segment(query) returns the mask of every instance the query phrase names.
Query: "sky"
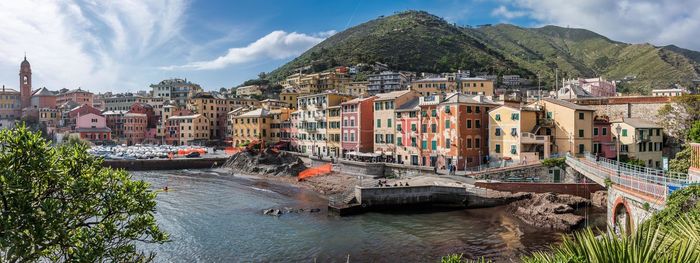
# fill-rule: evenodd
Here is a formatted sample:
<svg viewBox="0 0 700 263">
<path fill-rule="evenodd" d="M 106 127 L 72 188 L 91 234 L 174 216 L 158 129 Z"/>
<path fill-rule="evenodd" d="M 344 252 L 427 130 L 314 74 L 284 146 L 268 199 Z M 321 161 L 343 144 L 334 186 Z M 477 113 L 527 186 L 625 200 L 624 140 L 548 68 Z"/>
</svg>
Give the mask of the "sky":
<svg viewBox="0 0 700 263">
<path fill-rule="evenodd" d="M 460 25 L 509 23 L 527 27 L 537 27 L 549 24 L 589 29 L 617 41 L 663 45 L 674 44 L 687 49 L 700 50 L 700 39 L 695 34 L 700 31 L 700 0 L 657 0 L 615 1 L 595 0 L 575 1 L 543 0 L 467 0 L 401 1 L 377 0 L 273 1 L 255 0 L 251 1 L 159 0 L 147 1 L 125 0 L 114 1 L 100 0 L 24 0 L 20 1 L 0 1 L 0 84 L 17 89 L 19 65 L 25 53 L 32 66 L 34 88 L 46 87 L 52 90 L 81 88 L 96 92 L 119 92 L 149 90 L 148 85 L 169 78 L 185 78 L 201 85 L 206 90 L 217 90 L 222 87 L 230 88 L 255 77 L 261 72 L 268 72 L 289 61 L 333 34 L 380 16 L 406 10 L 423 10 Z"/>
</svg>

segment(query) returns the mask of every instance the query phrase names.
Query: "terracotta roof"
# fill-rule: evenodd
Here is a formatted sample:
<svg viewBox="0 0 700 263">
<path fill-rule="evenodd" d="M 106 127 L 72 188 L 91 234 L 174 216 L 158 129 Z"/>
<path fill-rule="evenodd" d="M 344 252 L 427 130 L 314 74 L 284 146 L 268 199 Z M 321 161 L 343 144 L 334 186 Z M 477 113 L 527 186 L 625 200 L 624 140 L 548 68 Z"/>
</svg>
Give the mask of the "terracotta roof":
<svg viewBox="0 0 700 263">
<path fill-rule="evenodd" d="M 397 113 L 399 111 L 408 111 L 415 110 L 418 106 L 421 98 L 417 97 L 412 99 L 411 100 L 406 102 L 396 109 Z"/>
<path fill-rule="evenodd" d="M 238 116 L 236 117 L 264 117 L 269 115 L 269 110 L 268 110 L 260 108 L 250 111 L 249 111 Z"/>
</svg>

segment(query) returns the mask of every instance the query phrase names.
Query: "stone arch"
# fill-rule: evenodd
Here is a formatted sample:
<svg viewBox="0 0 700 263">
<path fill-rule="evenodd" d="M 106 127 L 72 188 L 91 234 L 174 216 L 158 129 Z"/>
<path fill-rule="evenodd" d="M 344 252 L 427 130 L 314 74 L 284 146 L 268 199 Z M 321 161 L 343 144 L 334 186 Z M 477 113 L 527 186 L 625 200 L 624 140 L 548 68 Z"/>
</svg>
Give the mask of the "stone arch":
<svg viewBox="0 0 700 263">
<path fill-rule="evenodd" d="M 626 235 L 630 235 L 634 228 L 634 223 L 630 207 L 625 198 L 619 196 L 615 201 L 612 207 L 612 212 L 611 214 L 612 218 L 611 222 L 612 222 L 613 231 L 617 234 L 625 233 Z"/>
</svg>

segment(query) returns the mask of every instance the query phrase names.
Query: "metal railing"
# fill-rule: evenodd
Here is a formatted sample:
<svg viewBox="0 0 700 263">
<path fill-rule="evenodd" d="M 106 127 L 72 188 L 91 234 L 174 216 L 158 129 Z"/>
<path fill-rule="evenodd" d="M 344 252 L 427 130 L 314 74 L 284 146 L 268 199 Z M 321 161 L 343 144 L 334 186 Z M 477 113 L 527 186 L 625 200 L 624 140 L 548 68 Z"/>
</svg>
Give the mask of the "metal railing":
<svg viewBox="0 0 700 263">
<path fill-rule="evenodd" d="M 585 171 L 584 174 L 590 174 L 603 179 L 609 179 L 613 184 L 649 195 L 655 198 L 665 201 L 669 191 L 669 186 L 676 188 L 683 187 L 688 184 L 688 179 L 686 174 L 667 172 L 660 170 L 639 166 L 622 163 L 604 158 L 599 159 L 587 152 L 582 159 L 569 155 L 566 157 L 573 168 L 579 171 Z"/>
</svg>

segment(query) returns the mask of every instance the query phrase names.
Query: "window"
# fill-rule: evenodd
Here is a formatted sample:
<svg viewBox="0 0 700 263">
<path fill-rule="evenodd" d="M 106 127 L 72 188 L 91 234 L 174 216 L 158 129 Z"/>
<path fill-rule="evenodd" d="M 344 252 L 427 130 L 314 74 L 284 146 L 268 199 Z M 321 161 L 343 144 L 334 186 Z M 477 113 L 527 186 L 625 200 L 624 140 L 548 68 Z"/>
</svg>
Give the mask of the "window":
<svg viewBox="0 0 700 263">
<path fill-rule="evenodd" d="M 515 145 L 511 145 L 511 151 L 510 149 L 511 154 L 517 154 L 517 146 Z"/>
<path fill-rule="evenodd" d="M 469 137 L 466 141 L 466 148 L 472 148 L 472 139 L 470 138 Z"/>
<path fill-rule="evenodd" d="M 516 136 L 518 135 L 517 130 L 517 128 L 512 128 L 511 130 L 511 134 L 512 136 Z"/>
<path fill-rule="evenodd" d="M 513 120 L 519 120 L 519 113 L 512 113 L 511 118 Z"/>
<path fill-rule="evenodd" d="M 427 124 L 422 124 L 421 127 L 421 131 L 422 133 L 426 133 L 427 131 Z"/>
<path fill-rule="evenodd" d="M 580 138 L 584 137 L 584 131 L 583 129 L 579 129 L 578 134 L 578 135 Z"/>
<path fill-rule="evenodd" d="M 433 150 L 437 150 L 437 141 L 433 140 L 432 142 L 431 140 L 431 149 Z"/>
<path fill-rule="evenodd" d="M 396 142 L 397 146 L 402 146 L 402 137 L 397 137 L 397 141 Z"/>
<path fill-rule="evenodd" d="M 375 134 L 375 143 L 381 143 L 382 139 L 382 135 L 380 134 Z"/>
<path fill-rule="evenodd" d="M 451 145 L 451 143 L 450 139 L 446 139 L 445 142 L 445 148 L 449 149 Z"/>
<path fill-rule="evenodd" d="M 431 131 L 432 133 L 436 133 L 437 131 L 436 124 L 431 124 Z"/>
<path fill-rule="evenodd" d="M 467 120 L 466 124 L 466 128 L 470 129 L 471 127 L 472 129 L 472 122 L 471 120 Z"/>
<path fill-rule="evenodd" d="M 579 144 L 578 147 L 578 152 L 579 154 L 583 154 L 585 150 L 585 145 L 583 144 Z"/>
<path fill-rule="evenodd" d="M 445 129 L 449 129 L 450 127 L 450 120 L 445 120 Z"/>
<path fill-rule="evenodd" d="M 547 112 L 546 115 L 547 120 L 548 119 L 552 119 L 553 115 L 553 113 L 551 112 Z"/>
<path fill-rule="evenodd" d="M 402 126 L 400 123 L 396 125 L 396 130 L 398 131 L 402 131 Z"/>
<path fill-rule="evenodd" d="M 501 136 L 501 128 L 496 128 L 495 133 L 496 136 Z"/>
<path fill-rule="evenodd" d="M 433 117 L 437 117 L 437 110 L 435 109 L 434 108 L 431 112 L 431 116 Z"/>
<path fill-rule="evenodd" d="M 593 130 L 593 134 L 594 136 L 598 136 L 599 130 L 598 128 L 594 128 Z"/>
<path fill-rule="evenodd" d="M 500 114 L 496 114 L 495 116 L 495 120 L 498 121 L 502 120 L 501 119 L 501 118 Z"/>
<path fill-rule="evenodd" d="M 381 119 L 377 119 L 376 122 L 376 128 L 381 128 Z"/>
<path fill-rule="evenodd" d="M 481 147 L 481 143 L 480 138 L 475 138 L 474 140 L 474 144 L 475 148 L 479 148 Z"/>
<path fill-rule="evenodd" d="M 656 129 L 656 136 L 660 136 L 660 133 L 661 129 Z"/>
<path fill-rule="evenodd" d="M 411 124 L 411 131 L 414 131 L 414 133 L 417 129 L 416 124 Z"/>
<path fill-rule="evenodd" d="M 478 113 L 482 112 L 481 111 L 479 106 L 476 106 L 475 108 L 475 112 Z"/>
<path fill-rule="evenodd" d="M 579 120 L 584 120 L 584 114 L 585 113 L 581 112 L 577 115 L 579 116 Z"/>
<path fill-rule="evenodd" d="M 475 128 L 481 128 L 480 121 L 481 120 L 475 120 Z"/>
<path fill-rule="evenodd" d="M 421 144 L 421 148 L 423 149 L 427 149 L 427 141 L 425 140 L 423 140 Z"/>
<path fill-rule="evenodd" d="M 416 142 L 416 138 L 414 137 L 412 137 L 411 140 L 411 145 L 412 147 L 416 147 L 417 146 Z"/>
<path fill-rule="evenodd" d="M 628 136 L 628 132 L 627 129 L 622 129 L 622 137 L 627 137 Z"/>
<path fill-rule="evenodd" d="M 602 130 L 602 134 L 603 136 L 607 135 L 607 128 L 603 127 Z"/>
<path fill-rule="evenodd" d="M 394 142 L 393 138 L 394 140 L 393 134 L 386 134 L 385 137 L 386 138 L 385 143 L 389 144 L 393 144 Z"/>
<path fill-rule="evenodd" d="M 496 144 L 495 147 L 495 152 L 497 153 L 501 153 L 501 146 L 500 144 Z"/>
<path fill-rule="evenodd" d="M 392 119 L 387 119 L 387 127 L 391 128 L 392 126 Z"/>
<path fill-rule="evenodd" d="M 467 106 L 466 109 L 467 113 L 471 113 L 472 111 L 472 110 L 471 106 Z"/>
</svg>

